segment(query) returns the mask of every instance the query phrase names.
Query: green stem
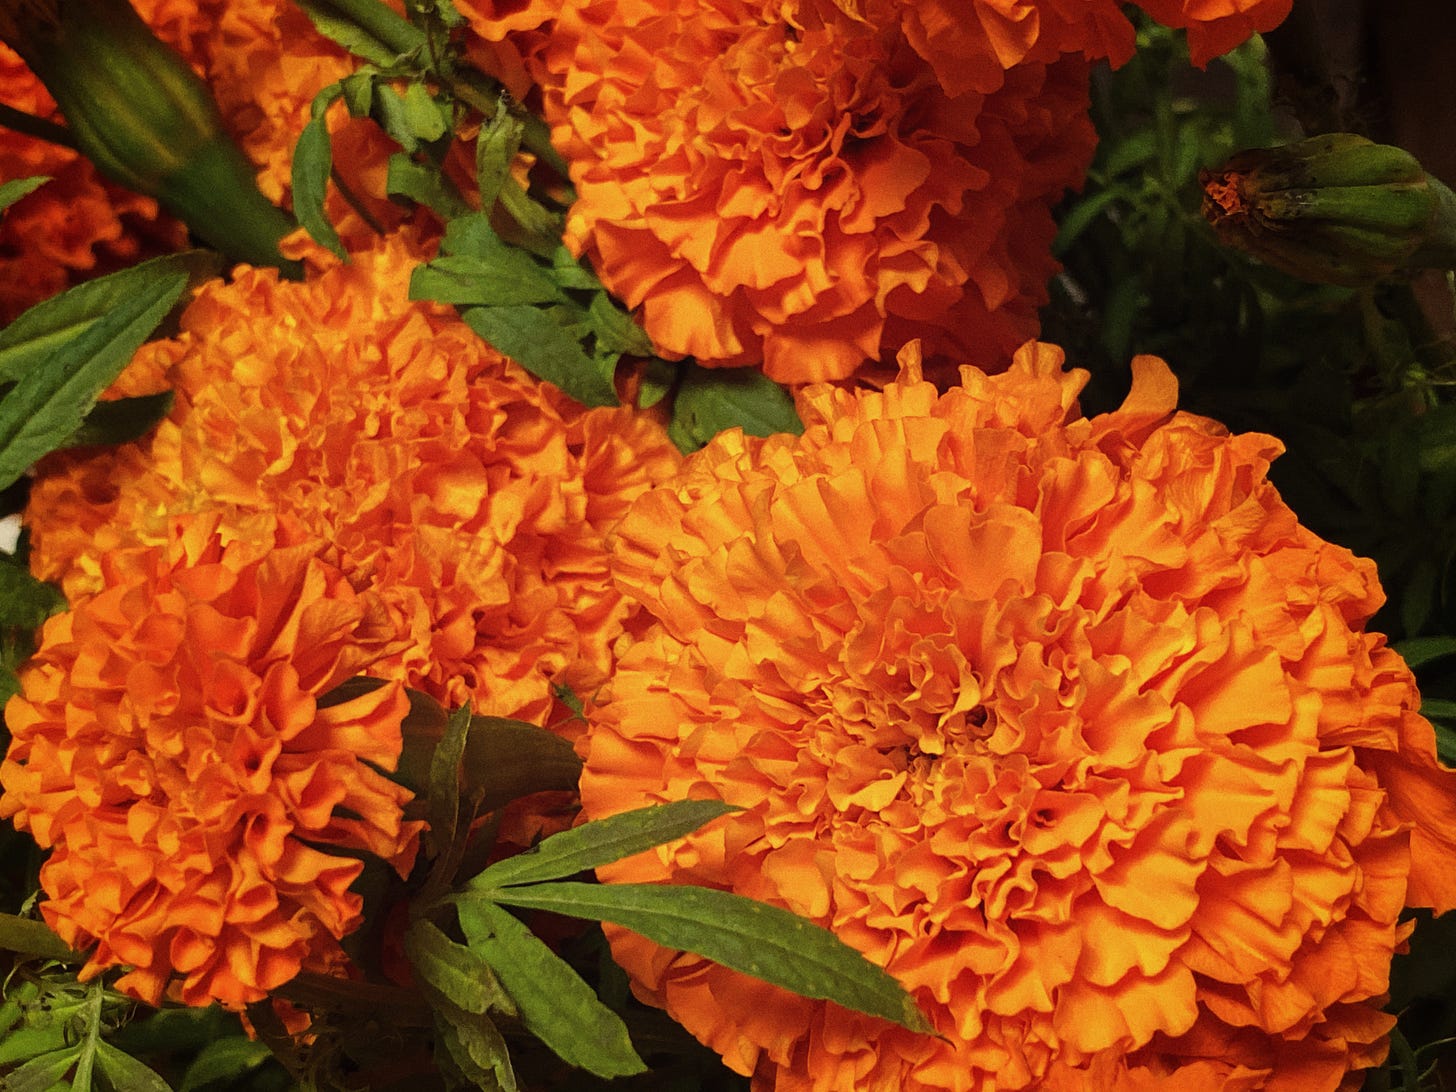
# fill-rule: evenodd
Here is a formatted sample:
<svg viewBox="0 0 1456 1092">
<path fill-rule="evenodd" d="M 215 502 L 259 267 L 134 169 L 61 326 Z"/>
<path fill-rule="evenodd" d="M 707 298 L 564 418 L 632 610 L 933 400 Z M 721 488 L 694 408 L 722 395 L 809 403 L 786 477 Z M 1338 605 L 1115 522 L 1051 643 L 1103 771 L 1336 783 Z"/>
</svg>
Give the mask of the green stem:
<svg viewBox="0 0 1456 1092">
<path fill-rule="evenodd" d="M 75 141 L 67 128 L 49 120 L 0 104 L 0 126 L 56 145 L 76 150 Z"/>
<path fill-rule="evenodd" d="M 90 983 L 82 1010 L 84 1032 L 72 1082 L 72 1088 L 87 1089 L 91 1088 L 91 1077 L 100 1035 L 101 1014 L 105 991 L 103 980 L 99 978 Z"/>
</svg>

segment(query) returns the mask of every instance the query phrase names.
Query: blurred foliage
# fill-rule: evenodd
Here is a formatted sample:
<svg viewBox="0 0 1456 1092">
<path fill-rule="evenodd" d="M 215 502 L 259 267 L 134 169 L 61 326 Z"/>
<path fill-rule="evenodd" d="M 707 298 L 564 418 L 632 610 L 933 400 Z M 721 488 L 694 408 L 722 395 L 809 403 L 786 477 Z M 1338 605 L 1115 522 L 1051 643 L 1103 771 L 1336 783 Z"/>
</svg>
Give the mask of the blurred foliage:
<svg viewBox="0 0 1456 1092">
<path fill-rule="evenodd" d="M 1411 283 L 1396 281 L 1361 290 L 1306 284 L 1219 245 L 1200 213 L 1199 171 L 1216 167 L 1236 151 L 1293 140 L 1305 135 L 1273 95 L 1269 59 L 1259 39 L 1200 71 L 1190 67 L 1180 35 L 1144 24 L 1136 57 L 1120 71 L 1094 74 L 1093 113 L 1102 140 L 1086 186 L 1060 209 L 1057 249 L 1064 266 L 1043 316 L 1043 338 L 1066 348 L 1069 361 L 1093 373 L 1082 403 L 1089 414 L 1113 409 L 1129 390 L 1131 356 L 1149 352 L 1166 358 L 1180 380 L 1180 408 L 1220 420 L 1233 430 L 1272 433 L 1287 447 L 1270 476 L 1306 527 L 1377 562 L 1387 601 L 1370 626 L 1388 635 L 1415 669 L 1443 759 L 1456 763 L 1456 346 L 1433 333 L 1431 316 L 1456 315 L 1456 281 L 1427 274 L 1420 302 Z M 1369 1076 L 1369 1092 L 1456 1089 L 1456 922 L 1419 915 L 1410 950 L 1393 968 L 1391 1011 L 1401 1016 L 1387 1067 Z"/>
</svg>

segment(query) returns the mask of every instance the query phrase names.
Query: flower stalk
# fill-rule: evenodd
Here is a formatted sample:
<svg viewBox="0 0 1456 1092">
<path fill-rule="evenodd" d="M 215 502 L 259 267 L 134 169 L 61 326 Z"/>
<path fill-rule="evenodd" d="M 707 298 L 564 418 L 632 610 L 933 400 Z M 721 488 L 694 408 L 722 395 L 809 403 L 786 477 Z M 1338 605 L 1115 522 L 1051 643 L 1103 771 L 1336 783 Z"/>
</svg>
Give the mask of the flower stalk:
<svg viewBox="0 0 1456 1092">
<path fill-rule="evenodd" d="M 70 142 L 93 162 L 104 176 L 134 191 L 155 197 L 205 242 L 237 260 L 295 270 L 279 253 L 278 241 L 295 227 L 289 216 L 267 200 L 257 188 L 252 167 L 227 135 L 219 112 L 205 84 L 180 57 L 156 38 L 126 0 L 17 0 L 0 9 L 0 39 L 18 52 L 56 101 L 65 118 Z"/>
<path fill-rule="evenodd" d="M 1222 242 L 1301 279 L 1356 288 L 1419 269 L 1456 267 L 1456 196 L 1407 152 L 1348 133 L 1321 135 L 1283 147 L 1241 151 L 1218 170 L 1202 172 L 1203 213 Z"/>
</svg>

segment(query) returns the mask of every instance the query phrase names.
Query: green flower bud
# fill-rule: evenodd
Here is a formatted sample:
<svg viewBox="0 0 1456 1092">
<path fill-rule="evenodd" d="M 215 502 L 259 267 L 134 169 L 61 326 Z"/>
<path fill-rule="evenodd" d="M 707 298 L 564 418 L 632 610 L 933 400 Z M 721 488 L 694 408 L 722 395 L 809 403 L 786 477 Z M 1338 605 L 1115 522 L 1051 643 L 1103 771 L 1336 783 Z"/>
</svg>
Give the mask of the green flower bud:
<svg viewBox="0 0 1456 1092">
<path fill-rule="evenodd" d="M 106 177 L 134 191 L 154 196 L 202 240 L 236 259 L 260 265 L 288 265 L 279 256 L 278 241 L 294 227 L 289 217 L 265 198 L 257 188 L 252 167 L 229 138 L 208 88 L 182 58 L 157 39 L 126 0 L 5 0 L 0 6 L 0 38 L 21 56 L 57 102 L 75 145 Z"/>
<path fill-rule="evenodd" d="M 1450 268 L 1456 264 L 1456 195 L 1425 172 L 1418 161 L 1401 149 L 1377 144 L 1354 134 L 1328 134 L 1278 148 L 1249 150 L 1236 154 L 1219 170 L 1201 172 L 1203 214 L 1221 241 L 1303 280 L 1357 287 L 1420 268 Z"/>
</svg>

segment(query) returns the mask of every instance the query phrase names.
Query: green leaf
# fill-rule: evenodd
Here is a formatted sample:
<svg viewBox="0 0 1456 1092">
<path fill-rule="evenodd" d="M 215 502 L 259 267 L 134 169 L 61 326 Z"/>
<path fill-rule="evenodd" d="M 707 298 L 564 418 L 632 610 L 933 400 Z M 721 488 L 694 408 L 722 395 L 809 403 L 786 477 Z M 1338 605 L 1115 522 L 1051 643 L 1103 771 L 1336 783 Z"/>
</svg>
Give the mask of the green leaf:
<svg viewBox="0 0 1456 1092">
<path fill-rule="evenodd" d="M 343 100 L 350 115 L 356 118 L 367 118 L 371 116 L 374 100 L 375 88 L 382 78 L 381 72 L 366 68 L 346 76 L 339 81 Z"/>
<path fill-rule="evenodd" d="M 485 961 L 475 950 L 452 941 L 439 927 L 426 919 L 414 921 L 405 933 L 404 948 L 414 972 L 420 980 L 464 1012 L 479 1014 L 495 1009 L 514 1014 L 513 1005 Z"/>
<path fill-rule="evenodd" d="M 0 1092 L 48 1092 L 68 1074 L 77 1061 L 81 1052 L 81 1046 L 69 1046 L 31 1059 L 0 1080 Z"/>
<path fill-rule="evenodd" d="M 603 376 L 596 363 L 584 350 L 579 337 L 565 329 L 551 312 L 529 305 L 470 307 L 460 315 L 466 323 L 503 355 L 509 357 L 538 378 L 552 383 L 585 406 L 617 405 L 615 391 L 610 381 Z"/>
<path fill-rule="evenodd" d="M 25 1026 L 7 1032 L 0 1042 L 0 1066 L 7 1066 L 65 1048 L 69 1038 L 64 1020 L 52 1020 L 47 1023 Z M 0 1092 L 6 1087 L 0 1083 Z"/>
<path fill-rule="evenodd" d="M 430 766 L 428 797 L 431 840 L 439 853 L 453 843 L 456 837 L 459 820 L 460 786 L 460 767 L 471 724 L 471 714 L 468 706 L 463 706 L 449 716 L 444 736 L 435 747 Z"/>
<path fill-rule="evenodd" d="M 599 348 L 615 353 L 646 357 L 654 355 L 654 349 L 644 330 L 616 302 L 606 291 L 599 291 L 594 294 L 589 307 L 589 313 Z"/>
<path fill-rule="evenodd" d="M 675 366 L 663 360 L 653 357 L 648 360 L 640 385 L 637 406 L 642 409 L 647 409 L 659 403 L 669 394 L 676 379 L 677 372 Z"/>
<path fill-rule="evenodd" d="M 41 175 L 9 180 L 0 185 L 0 211 L 5 210 L 50 180 L 50 176 Z"/>
<path fill-rule="evenodd" d="M 669 435 L 682 451 L 692 451 L 704 445 L 719 432 L 738 426 L 749 435 L 764 437 L 778 433 L 802 434 L 803 428 L 788 392 L 758 372 L 747 368 L 707 369 L 685 362 L 681 367 L 681 380 L 674 403 Z"/>
<path fill-rule="evenodd" d="M 77 336 L 60 344 L 44 363 L 29 368 L 0 403 L 0 489 L 11 484 L 36 461 L 72 436 L 99 396 L 129 362 L 133 354 L 177 301 L 187 283 L 186 272 L 154 268 L 149 276 L 133 284 L 133 291 Z"/>
<path fill-rule="evenodd" d="M 215 274 L 220 267 L 215 255 L 199 251 L 191 251 L 150 260 L 127 269 L 74 286 L 59 295 L 33 306 L 0 331 L 0 382 L 20 380 L 28 373 L 47 364 L 64 346 L 165 275 L 182 274 L 193 284 Z"/>
<path fill-rule="evenodd" d="M 67 601 L 59 589 L 34 577 L 29 571 L 21 567 L 11 555 L 0 554 L 0 625 L 15 626 L 30 630 L 40 626 L 48 617 L 65 609 Z"/>
<path fill-rule="evenodd" d="M 492 967 L 517 1007 L 523 1026 L 567 1062 L 607 1079 L 645 1072 L 647 1068 L 632 1046 L 626 1026 L 618 1016 L 602 1004 L 585 981 L 509 912 L 483 898 L 461 898 L 456 904 L 460 923 L 470 946 Z"/>
<path fill-rule="evenodd" d="M 382 67 L 389 67 L 399 58 L 401 51 L 393 47 L 399 43 L 378 32 L 377 28 L 365 26 L 347 16 L 347 7 L 343 13 L 327 0 L 295 0 L 298 6 L 307 16 L 319 32 L 351 53 Z M 419 40 L 423 43 L 422 34 Z"/>
<path fill-rule="evenodd" d="M 503 718 L 476 716 L 472 720 L 466 743 L 463 765 L 465 792 L 473 798 L 479 795 L 483 812 L 495 810 L 520 797 L 538 792 L 556 790 L 575 791 L 583 764 L 569 741 L 543 728 L 524 722 Z"/>
<path fill-rule="evenodd" d="M 419 82 L 411 82 L 407 86 L 402 99 L 403 118 L 409 129 L 410 135 L 424 143 L 434 142 L 452 131 L 452 120 L 447 109 L 433 97 L 428 88 Z"/>
<path fill-rule="evenodd" d="M 102 1078 L 116 1092 L 172 1092 L 170 1085 L 152 1069 L 136 1059 L 103 1041 L 98 1041 L 96 1048 L 96 1066 Z"/>
<path fill-rule="evenodd" d="M 273 1055 L 265 1044 L 244 1036 L 230 1036 L 208 1043 L 202 1047 L 184 1073 L 178 1092 L 193 1092 L 211 1082 L 237 1078 L 264 1065 Z"/>
<path fill-rule="evenodd" d="M 460 305 L 486 305 L 493 306 L 558 302 L 565 298 L 547 272 L 527 255 L 502 245 L 507 258 L 483 257 L 472 254 L 447 255 L 417 267 L 411 278 L 410 298 Z"/>
<path fill-rule="evenodd" d="M 0 949 L 27 956 L 73 963 L 83 962 L 83 957 L 74 951 L 53 931 L 43 922 L 9 913 L 0 913 Z"/>
<path fill-rule="evenodd" d="M 1131 200 L 1136 193 L 1131 188 L 1119 185 L 1108 188 L 1091 195 L 1073 205 L 1061 219 L 1056 237 L 1052 245 L 1052 254 L 1062 256 L 1105 210 L 1116 202 Z"/>
<path fill-rule="evenodd" d="M 429 208 L 444 220 L 468 214 L 471 210 L 454 186 L 438 168 L 420 163 L 401 152 L 389 157 L 386 190 L 389 195 L 403 197 Z"/>
<path fill-rule="evenodd" d="M 491 888 L 559 879 L 590 870 L 683 837 L 719 817 L 739 809 L 718 800 L 690 800 L 642 808 L 601 819 L 552 835 L 527 851 L 491 865 L 467 884 L 471 889 Z"/>
<path fill-rule="evenodd" d="M 295 216 L 314 240 L 344 260 L 347 256 L 339 236 L 328 219 L 325 210 L 328 181 L 333 167 L 331 143 L 326 117 L 328 107 L 343 94 L 343 87 L 336 83 L 322 89 L 313 100 L 310 121 L 306 124 L 295 145 L 292 167 L 292 197 Z"/>
<path fill-rule="evenodd" d="M 436 1028 L 449 1059 L 472 1088 L 493 1092 L 516 1092 L 518 1087 L 504 1038 L 487 1015 L 461 1012 L 448 1014 L 437 1013 Z"/>
<path fill-rule="evenodd" d="M 519 149 L 524 127 L 521 121 L 512 115 L 506 102 L 502 99 L 498 101 L 496 113 L 483 124 L 477 139 L 476 154 L 476 176 L 481 209 L 488 210 L 493 208 Z"/>
<path fill-rule="evenodd" d="M 91 410 L 75 433 L 66 442 L 65 447 L 95 445 L 112 446 L 136 441 L 147 435 L 171 410 L 174 400 L 173 392 L 165 391 L 156 394 L 121 398 L 98 402 Z"/>
<path fill-rule="evenodd" d="M 619 924 L 667 948 L 693 952 L 725 966 L 811 998 L 831 1000 L 844 1007 L 883 1018 L 919 1032 L 931 1030 L 926 1019 L 896 980 L 827 930 L 786 910 L 720 890 L 685 886 L 593 884 L 562 882 L 491 890 L 480 895 L 501 903 Z"/>
<path fill-rule="evenodd" d="M 1393 646 L 1395 650 L 1413 670 L 1432 662 L 1456 654 L 1456 636 L 1446 635 L 1410 638 L 1398 642 Z"/>
</svg>

